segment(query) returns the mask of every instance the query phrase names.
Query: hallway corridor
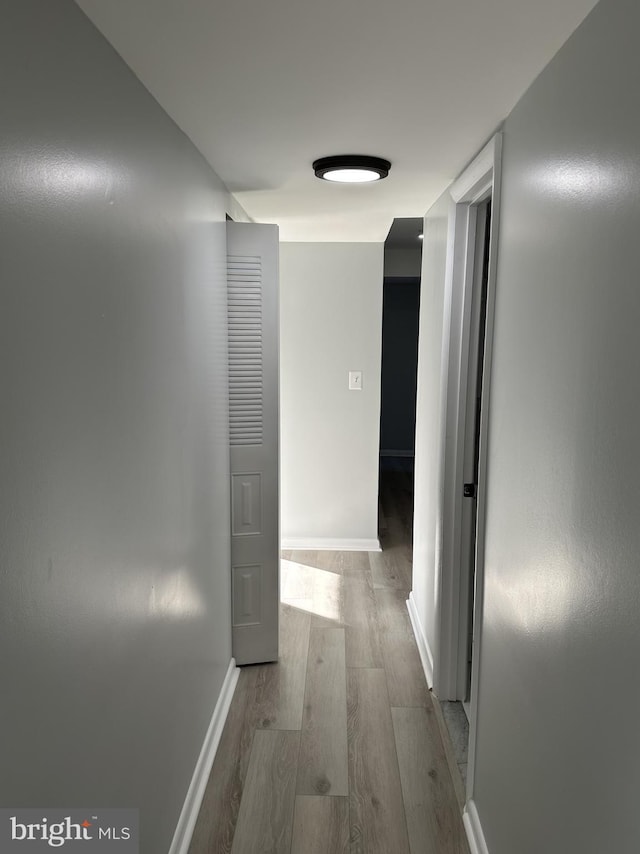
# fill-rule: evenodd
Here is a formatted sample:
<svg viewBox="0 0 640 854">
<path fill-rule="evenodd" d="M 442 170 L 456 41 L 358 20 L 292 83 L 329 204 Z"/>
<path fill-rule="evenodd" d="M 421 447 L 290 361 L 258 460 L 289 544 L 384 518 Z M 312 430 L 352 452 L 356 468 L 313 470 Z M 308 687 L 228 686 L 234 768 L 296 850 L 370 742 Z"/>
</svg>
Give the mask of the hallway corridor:
<svg viewBox="0 0 640 854">
<path fill-rule="evenodd" d="M 407 472 L 384 473 L 380 525 L 383 552 L 283 552 L 281 567 L 281 659 L 277 664 L 243 667 L 189 850 L 191 854 L 469 854 L 458 805 L 441 740 L 433 704 L 425 682 L 406 607 L 411 575 L 410 497 Z"/>
</svg>

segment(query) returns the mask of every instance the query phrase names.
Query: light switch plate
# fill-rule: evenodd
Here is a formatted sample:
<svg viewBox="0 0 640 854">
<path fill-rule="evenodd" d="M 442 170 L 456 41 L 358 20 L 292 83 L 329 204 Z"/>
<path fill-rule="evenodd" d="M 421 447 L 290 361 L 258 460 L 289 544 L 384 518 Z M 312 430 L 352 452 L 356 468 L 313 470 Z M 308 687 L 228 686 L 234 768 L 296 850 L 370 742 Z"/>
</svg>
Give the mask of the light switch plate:
<svg viewBox="0 0 640 854">
<path fill-rule="evenodd" d="M 349 371 L 349 390 L 362 390 L 362 371 Z"/>
</svg>

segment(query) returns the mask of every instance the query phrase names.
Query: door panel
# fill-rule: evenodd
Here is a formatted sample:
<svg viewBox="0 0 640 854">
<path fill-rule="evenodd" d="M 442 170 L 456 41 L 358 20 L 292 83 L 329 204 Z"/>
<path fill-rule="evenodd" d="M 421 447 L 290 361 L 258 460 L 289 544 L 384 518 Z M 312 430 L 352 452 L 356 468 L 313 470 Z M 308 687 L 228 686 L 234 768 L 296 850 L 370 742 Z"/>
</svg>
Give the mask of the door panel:
<svg viewBox="0 0 640 854">
<path fill-rule="evenodd" d="M 229 419 L 231 480 L 232 644 L 237 665 L 277 660 L 278 655 L 279 559 L 279 483 L 278 370 L 278 231 L 276 226 L 228 222 L 227 228 L 229 388 Z"/>
</svg>

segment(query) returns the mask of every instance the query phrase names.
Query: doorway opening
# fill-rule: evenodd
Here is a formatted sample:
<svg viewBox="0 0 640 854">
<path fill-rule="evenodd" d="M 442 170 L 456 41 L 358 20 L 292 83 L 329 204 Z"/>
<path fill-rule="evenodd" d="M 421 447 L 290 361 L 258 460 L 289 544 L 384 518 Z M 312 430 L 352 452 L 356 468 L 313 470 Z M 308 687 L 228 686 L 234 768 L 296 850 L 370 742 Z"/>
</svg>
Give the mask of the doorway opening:
<svg viewBox="0 0 640 854">
<path fill-rule="evenodd" d="M 462 501 L 460 525 L 460 560 L 459 685 L 456 699 L 441 701 L 442 714 L 449 734 L 455 761 L 465 787 L 467 780 L 471 710 L 471 686 L 474 652 L 474 625 L 476 610 L 478 503 L 482 401 L 484 377 L 491 227 L 491 194 L 470 209 L 470 235 L 473 239 L 473 255 L 469 258 L 471 291 L 468 297 L 467 353 L 461 376 L 466 378 L 466 389 L 460 389 L 466 403 L 463 429 L 462 472 Z"/>
<path fill-rule="evenodd" d="M 422 241 L 419 237 L 423 229 L 423 218 L 401 218 L 394 220 L 385 242 L 384 259 L 381 390 L 379 468 L 379 536 L 383 546 L 394 538 L 411 544 L 413 524 L 415 429 Z M 389 530 L 399 525 L 403 530 Z"/>
<path fill-rule="evenodd" d="M 468 719 L 470 715 L 471 678 L 474 649 L 473 638 L 475 607 L 476 549 L 478 514 L 477 504 L 480 460 L 480 433 L 486 333 L 489 256 L 491 229 L 491 196 L 476 205 L 475 241 L 469 334 L 469 343 L 467 377 L 467 399 L 464 438 L 463 481 L 463 507 L 461 531 L 461 545 L 462 575 L 465 582 L 461 607 L 467 615 L 461 621 L 461 630 L 464 634 L 460 645 L 467 653 L 463 663 L 464 683 L 462 704 Z"/>
</svg>

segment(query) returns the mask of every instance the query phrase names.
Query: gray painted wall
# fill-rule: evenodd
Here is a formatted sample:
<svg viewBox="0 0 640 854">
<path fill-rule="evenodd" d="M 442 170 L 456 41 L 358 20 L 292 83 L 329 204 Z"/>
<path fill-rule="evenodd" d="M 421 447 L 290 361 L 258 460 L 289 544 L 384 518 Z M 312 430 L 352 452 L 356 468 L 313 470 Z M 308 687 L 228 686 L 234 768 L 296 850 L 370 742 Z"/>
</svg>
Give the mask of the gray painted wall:
<svg viewBox="0 0 640 854">
<path fill-rule="evenodd" d="M 168 849 L 183 800 L 230 658 L 228 551 L 228 464 L 225 386 L 225 191 L 216 176 L 71 0 L 7 0 L 0 32 L 0 283 L 0 370 L 3 405 L 0 432 L 0 673 L 2 696 L 0 801 L 4 806 L 128 806 L 142 809 L 143 854 L 160 854 Z"/>
<path fill-rule="evenodd" d="M 636 749 L 640 702 L 637 665 L 640 654 L 640 465 L 637 446 L 640 423 L 638 322 L 640 317 L 638 235 L 640 231 L 640 116 L 638 105 L 640 6 L 633 0 L 602 0 L 513 111 L 504 128 L 504 165 L 490 413 L 485 608 L 483 623 L 477 769 L 475 798 L 491 854 L 601 854 L 605 851 L 634 854 L 640 842 L 640 769 Z"/>
<path fill-rule="evenodd" d="M 608 850 L 629 854 L 638 851 L 640 770 L 635 750 L 640 692 L 635 676 L 640 648 L 640 555 L 638 443 L 640 405 L 633 381 L 640 372 L 637 235 L 640 231 L 640 115 L 637 108 L 639 6 L 630 0 L 602 0 L 521 100 L 505 123 L 489 428 L 486 550 L 474 797 L 490 854 L 600 854 Z M 446 194 L 427 215 L 424 246 L 416 460 L 416 517 L 426 521 L 415 529 L 413 595 L 426 639 L 437 656 L 437 577 L 443 499 L 439 488 L 437 426 L 441 403 L 442 297 L 446 263 Z"/>
</svg>

